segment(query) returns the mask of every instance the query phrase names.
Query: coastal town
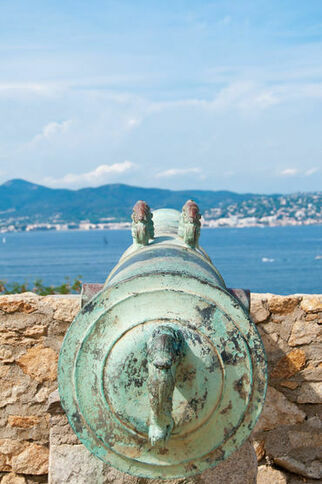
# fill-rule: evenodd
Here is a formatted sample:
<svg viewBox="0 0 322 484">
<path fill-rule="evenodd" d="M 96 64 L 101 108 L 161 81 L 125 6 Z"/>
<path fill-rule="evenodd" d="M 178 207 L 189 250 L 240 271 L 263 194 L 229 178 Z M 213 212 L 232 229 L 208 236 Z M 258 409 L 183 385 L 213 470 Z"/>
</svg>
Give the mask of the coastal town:
<svg viewBox="0 0 322 484">
<path fill-rule="evenodd" d="M 272 197 L 264 196 L 253 199 L 235 203 L 228 204 L 205 212 L 204 217 L 204 226 L 213 228 L 220 227 L 252 227 L 303 225 L 322 224 L 322 193 L 314 193 L 308 199 L 308 194 L 302 195 L 281 195 L 277 197 Z"/>
<path fill-rule="evenodd" d="M 322 223 L 322 193 L 313 193 L 303 195 L 299 194 L 287 195 L 282 195 L 275 197 L 265 195 L 234 202 L 220 202 L 217 207 L 206 210 L 202 217 L 202 225 L 206 228 L 216 228 L 229 227 L 233 228 L 277 226 L 313 225 Z M 21 216 L 17 217 L 13 215 L 4 217 L 0 212 L 0 233 L 13 232 L 58 230 L 109 230 L 130 229 L 131 221 L 123 221 L 115 217 L 105 217 L 98 220 L 85 219 L 79 221 L 62 219 L 61 214 L 56 214 L 47 221 L 38 221 L 36 216 Z"/>
</svg>

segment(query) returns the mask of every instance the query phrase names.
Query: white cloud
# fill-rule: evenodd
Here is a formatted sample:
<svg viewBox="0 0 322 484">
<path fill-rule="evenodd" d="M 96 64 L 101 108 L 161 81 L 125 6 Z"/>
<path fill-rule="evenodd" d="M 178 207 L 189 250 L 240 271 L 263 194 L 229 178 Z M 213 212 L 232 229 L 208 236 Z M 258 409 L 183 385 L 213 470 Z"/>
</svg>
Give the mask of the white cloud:
<svg viewBox="0 0 322 484">
<path fill-rule="evenodd" d="M 293 176 L 297 175 L 299 173 L 298 169 L 294 168 L 289 168 L 282 170 L 280 173 L 281 176 L 287 176 L 285 177 Z"/>
<path fill-rule="evenodd" d="M 296 176 L 297 175 L 301 177 L 306 176 L 308 176 L 307 177 L 319 172 L 321 170 L 317 167 L 312 167 L 312 168 L 305 170 L 299 170 L 296 168 L 288 168 L 283 170 L 278 173 L 279 176 L 288 177 Z"/>
<path fill-rule="evenodd" d="M 47 140 L 55 136 L 63 133 L 67 131 L 72 123 L 72 121 L 70 120 L 66 120 L 61 122 L 56 122 L 54 121 L 49 123 L 43 127 L 42 131 L 33 138 L 30 144 L 36 144 L 41 141 L 43 140 Z"/>
<path fill-rule="evenodd" d="M 55 82 L 48 82 L 44 83 L 40 82 L 23 82 L 14 81 L 10 82 L 0 82 L 0 98 L 10 98 L 15 100 L 22 98 L 38 97 L 47 98 L 56 95 L 60 92 L 64 91 L 68 87 L 66 84 Z"/>
<path fill-rule="evenodd" d="M 141 119 L 137 118 L 130 118 L 129 120 L 128 118 L 127 124 L 128 128 L 132 129 L 133 128 L 140 125 L 141 123 Z"/>
<path fill-rule="evenodd" d="M 272 86 L 263 82 L 250 81 L 241 81 L 227 82 L 226 86 L 217 91 L 213 97 L 208 99 L 202 98 L 189 98 L 170 101 L 152 102 L 147 110 L 150 112 L 160 112 L 169 109 L 177 108 L 179 109 L 193 107 L 215 112 L 222 112 L 233 109 L 237 109 L 243 112 L 248 112 L 259 111 L 268 109 L 278 105 L 295 102 L 307 99 L 311 99 L 322 100 L 322 83 L 304 83 L 300 85 L 291 82 L 287 83 L 276 83 Z"/>
<path fill-rule="evenodd" d="M 48 86 L 45 84 L 36 83 L 24 82 L 9 82 L 11 83 L 4 82 L 0 82 L 0 91 L 18 90 L 31 91 L 39 92 L 43 92 L 48 90 Z"/>
<path fill-rule="evenodd" d="M 208 105 L 209 108 L 216 110 L 221 110 L 229 108 L 237 108 L 243 110 L 266 109 L 279 103 L 280 101 L 276 92 L 272 89 L 252 81 L 237 81 L 229 84 L 220 90 L 217 95 Z"/>
<path fill-rule="evenodd" d="M 167 177 L 171 177 L 179 175 L 184 175 L 193 173 L 197 174 L 201 173 L 201 172 L 200 168 L 186 168 L 188 169 L 172 168 L 174 169 L 170 169 L 157 173 L 156 176 L 158 178 Z"/>
<path fill-rule="evenodd" d="M 135 164 L 127 160 L 121 163 L 117 163 L 110 165 L 104 164 L 97 167 L 92 171 L 84 173 L 76 174 L 71 173 L 64 176 L 60 178 L 46 177 L 43 181 L 44 184 L 54 187 L 68 187 L 91 186 L 98 186 L 108 182 L 110 178 L 114 175 L 122 174 L 130 170 L 135 167 Z"/>
<path fill-rule="evenodd" d="M 149 109 L 150 112 L 160 112 L 166 109 L 177 108 L 183 108 L 190 107 L 203 109 L 216 112 L 222 112 L 231 109 L 238 109 L 242 111 L 259 110 L 266 109 L 278 104 L 283 100 L 278 90 L 259 85 L 254 82 L 248 81 L 240 81 L 231 83 L 219 90 L 213 98 L 208 100 L 200 98 L 190 98 L 181 100 L 156 102 L 150 104 Z"/>
<path fill-rule="evenodd" d="M 310 176 L 318 172 L 319 170 L 319 168 L 315 167 L 308 169 L 305 173 L 306 176 Z"/>
</svg>

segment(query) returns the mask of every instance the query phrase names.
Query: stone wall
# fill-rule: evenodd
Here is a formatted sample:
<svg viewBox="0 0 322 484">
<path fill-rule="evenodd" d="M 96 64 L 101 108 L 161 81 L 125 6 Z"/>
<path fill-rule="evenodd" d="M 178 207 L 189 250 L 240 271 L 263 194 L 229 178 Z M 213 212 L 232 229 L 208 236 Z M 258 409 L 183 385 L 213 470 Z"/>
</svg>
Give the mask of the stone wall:
<svg viewBox="0 0 322 484">
<path fill-rule="evenodd" d="M 251 294 L 251 312 L 263 339 L 268 358 L 269 384 L 265 408 L 253 434 L 253 444 L 259 461 L 257 484 L 292 483 L 316 483 L 322 478 L 321 463 L 321 414 L 322 376 L 321 345 L 322 296 L 309 295 L 277 296 L 269 294 Z M 57 363 L 59 349 L 67 328 L 78 311 L 80 302 L 78 296 L 53 296 L 39 297 L 29 292 L 22 295 L 0 296 L 0 484 L 46 483 L 48 479 L 49 439 L 50 419 L 56 434 L 54 438 L 62 441 L 69 435 L 68 424 L 53 412 L 51 418 L 48 412 L 48 397 L 56 389 Z M 67 445 L 77 445 L 77 440 L 72 436 Z M 113 479 L 112 472 L 109 482 L 121 482 Z"/>
</svg>

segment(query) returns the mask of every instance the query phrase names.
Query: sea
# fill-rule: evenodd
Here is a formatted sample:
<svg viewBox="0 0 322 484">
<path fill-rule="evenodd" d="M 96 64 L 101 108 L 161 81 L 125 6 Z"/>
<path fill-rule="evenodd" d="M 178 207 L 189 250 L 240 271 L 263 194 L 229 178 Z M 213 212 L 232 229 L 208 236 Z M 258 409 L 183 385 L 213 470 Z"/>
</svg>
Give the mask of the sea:
<svg viewBox="0 0 322 484">
<path fill-rule="evenodd" d="M 284 295 L 298 293 L 322 293 L 322 225 L 301 226 L 202 229 L 200 243 L 210 256 L 214 264 L 220 271 L 228 287 L 249 289 L 253 292 L 267 292 Z M 0 280 L 10 283 L 15 282 L 21 283 L 26 282 L 31 286 L 36 279 L 41 279 L 45 285 L 59 285 L 68 277 L 72 280 L 78 277 L 84 282 L 103 282 L 124 251 L 131 243 L 131 235 L 129 230 L 94 230 L 92 231 L 56 231 L 9 233 L 0 234 Z"/>
</svg>

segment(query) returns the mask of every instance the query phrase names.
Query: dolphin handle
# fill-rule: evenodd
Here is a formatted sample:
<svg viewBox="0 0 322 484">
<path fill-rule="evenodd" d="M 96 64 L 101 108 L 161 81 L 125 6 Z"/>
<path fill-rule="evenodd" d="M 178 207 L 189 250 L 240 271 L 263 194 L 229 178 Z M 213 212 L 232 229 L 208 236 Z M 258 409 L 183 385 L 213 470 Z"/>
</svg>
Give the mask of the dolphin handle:
<svg viewBox="0 0 322 484">
<path fill-rule="evenodd" d="M 162 445 L 166 443 L 170 436 L 174 426 L 174 421 L 172 415 L 173 394 L 175 387 L 177 366 L 183 355 L 183 337 L 181 332 L 169 326 L 163 325 L 159 325 L 153 332 L 147 344 L 148 368 L 148 386 L 150 409 L 149 440 L 152 446 Z"/>
</svg>

